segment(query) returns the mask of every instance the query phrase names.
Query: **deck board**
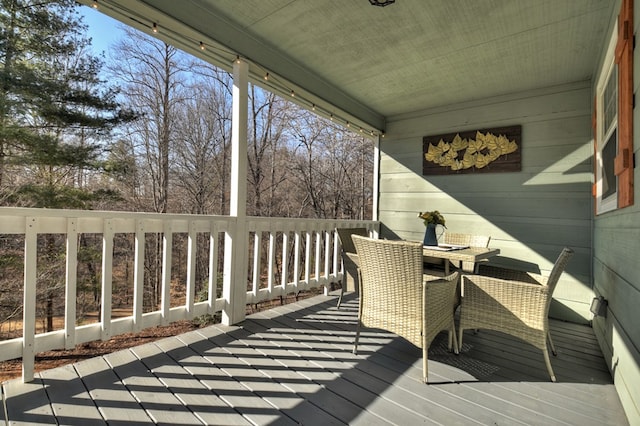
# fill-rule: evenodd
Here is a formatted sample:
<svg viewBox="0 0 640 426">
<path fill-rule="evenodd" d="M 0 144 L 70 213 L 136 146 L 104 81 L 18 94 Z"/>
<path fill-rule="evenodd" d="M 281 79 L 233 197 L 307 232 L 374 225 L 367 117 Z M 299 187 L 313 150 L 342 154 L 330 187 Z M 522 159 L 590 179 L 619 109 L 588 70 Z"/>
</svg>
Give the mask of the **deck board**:
<svg viewBox="0 0 640 426">
<path fill-rule="evenodd" d="M 6 416 L 13 425 L 55 425 L 57 422 L 42 382 L 39 378 L 35 378 L 32 382 L 23 384 L 20 380 L 9 381 L 3 385 L 7 406 L 7 411 Z"/>
<path fill-rule="evenodd" d="M 100 413 L 77 373 L 73 365 L 68 365 L 62 367 L 44 371 L 38 374 L 43 382 L 47 383 L 45 390 L 50 401 L 56 419 L 62 424 L 76 424 L 81 423 L 84 425 L 103 425 L 104 421 Z"/>
<path fill-rule="evenodd" d="M 169 389 L 206 424 L 235 425 L 249 425 L 250 423 L 217 395 L 210 390 L 203 382 L 192 378 L 192 374 L 186 366 L 201 358 L 178 337 L 173 337 L 156 342 L 158 348 L 166 353 L 172 360 L 166 360 L 164 364 L 157 369 L 168 377 L 162 379 Z"/>
<path fill-rule="evenodd" d="M 105 421 L 109 424 L 134 425 L 149 425 L 154 423 L 126 386 L 120 380 L 111 367 L 103 357 L 96 357 L 79 362 L 73 365 Z"/>
<path fill-rule="evenodd" d="M 125 350 L 106 355 L 105 358 L 123 383 L 146 411 L 153 421 L 160 424 L 185 425 L 191 425 L 201 423 L 180 401 L 148 368 L 144 361 L 137 358 L 134 351 L 144 352 L 146 347 L 154 344 L 149 343 L 130 350 Z"/>
<path fill-rule="evenodd" d="M 309 395 L 310 402 L 319 407 L 330 412 L 346 424 L 356 417 L 362 422 L 372 422 L 376 424 L 390 424 L 381 417 L 380 413 L 371 412 L 363 416 L 363 409 L 370 400 L 375 399 L 375 395 L 340 378 L 341 373 L 351 368 L 352 364 L 345 364 L 334 355 L 342 356 L 345 352 L 343 348 L 336 348 L 329 342 L 320 340 L 317 336 L 307 333 L 299 333 L 295 336 L 288 334 L 284 331 L 283 335 L 288 338 L 285 344 L 287 348 L 288 355 L 298 358 L 290 360 L 287 365 L 305 379 L 308 383 L 296 383 L 293 387 L 299 392 L 303 392 Z M 259 326 L 257 321 L 249 321 L 247 327 L 260 336 L 269 344 L 269 335 L 260 334 L 268 329 Z M 404 411 L 401 422 L 407 425 L 409 421 L 419 421 L 420 417 Z M 280 345 L 278 351 L 264 351 L 265 355 L 272 356 L 287 356 Z M 287 322 L 276 323 L 273 321 L 269 324 L 277 330 L 286 330 Z M 310 385 L 317 389 L 311 393 Z M 395 408 L 390 406 L 385 412 Z"/>
<path fill-rule="evenodd" d="M 590 327 L 551 321 L 552 335 L 559 355 L 551 360 L 559 382 L 549 382 L 541 352 L 532 346 L 503 334 L 489 331 L 466 332 L 460 356 L 447 351 L 447 333 L 440 333 L 429 350 L 429 385 L 422 384 L 421 350 L 392 334 L 379 330 L 363 329 L 357 355 L 352 353 L 357 313 L 357 299 L 350 293 L 337 310 L 334 297 L 318 296 L 250 315 L 242 324 L 228 327 L 215 325 L 41 373 L 33 383 L 23 384 L 17 379 L 3 384 L 11 424 L 99 424 L 122 425 L 164 424 L 295 425 L 391 425 L 424 424 L 468 425 L 472 424 L 617 425 L 628 424 L 596 341 Z"/>
</svg>

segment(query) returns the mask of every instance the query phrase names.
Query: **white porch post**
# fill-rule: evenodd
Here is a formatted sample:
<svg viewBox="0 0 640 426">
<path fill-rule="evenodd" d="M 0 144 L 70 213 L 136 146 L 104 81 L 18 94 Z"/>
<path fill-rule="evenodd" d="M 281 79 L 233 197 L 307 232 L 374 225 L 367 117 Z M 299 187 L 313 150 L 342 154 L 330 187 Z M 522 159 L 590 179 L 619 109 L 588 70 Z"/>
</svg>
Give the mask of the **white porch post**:
<svg viewBox="0 0 640 426">
<path fill-rule="evenodd" d="M 248 63 L 239 59 L 234 62 L 233 69 L 232 141 L 231 170 L 230 197 L 230 216 L 236 218 L 236 224 L 225 236 L 224 261 L 223 296 L 225 300 L 225 306 L 222 311 L 222 324 L 227 325 L 238 323 L 245 318 L 247 271 L 247 244 L 246 217 L 247 181 L 247 144 L 248 122 Z"/>
<path fill-rule="evenodd" d="M 379 220 L 379 188 L 380 172 L 379 173 L 380 166 L 380 141 L 381 137 L 377 136 L 374 143 L 374 150 L 373 173 L 373 180 L 372 182 L 373 186 L 372 190 L 373 194 L 372 207 L 372 220 L 377 221 Z M 374 237 L 379 237 L 378 232 L 374 233 Z"/>
</svg>

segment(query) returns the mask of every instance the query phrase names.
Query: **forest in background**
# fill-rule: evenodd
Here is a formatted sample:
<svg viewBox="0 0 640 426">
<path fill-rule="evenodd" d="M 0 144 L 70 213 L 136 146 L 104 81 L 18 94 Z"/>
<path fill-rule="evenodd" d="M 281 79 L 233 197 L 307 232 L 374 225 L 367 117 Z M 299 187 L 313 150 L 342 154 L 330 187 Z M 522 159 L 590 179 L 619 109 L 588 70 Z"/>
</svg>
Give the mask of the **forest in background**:
<svg viewBox="0 0 640 426">
<path fill-rule="evenodd" d="M 228 215 L 229 210 L 232 77 L 228 73 L 134 29 L 125 28 L 125 36 L 111 47 L 104 57 L 93 54 L 77 2 L 70 0 L 42 1 L 0 0 L 0 206 Z M 249 88 L 248 175 L 247 215 L 269 217 L 371 219 L 372 194 L 373 140 L 336 124 L 254 85 Z M 52 234 L 42 236 L 38 258 L 38 314 L 43 330 L 53 331 L 64 302 L 64 237 Z M 22 314 L 23 238 L 0 234 L 0 337 L 11 337 Z M 80 235 L 78 262 L 78 323 L 100 311 L 101 235 Z M 132 284 L 132 235 L 121 235 L 120 251 L 114 254 L 114 307 L 128 309 Z M 158 305 L 162 234 L 147 234 L 145 261 L 145 307 Z M 186 238 L 176 238 L 172 274 L 177 293 L 185 280 Z M 198 259 L 197 282 L 205 282 L 207 259 Z"/>
</svg>

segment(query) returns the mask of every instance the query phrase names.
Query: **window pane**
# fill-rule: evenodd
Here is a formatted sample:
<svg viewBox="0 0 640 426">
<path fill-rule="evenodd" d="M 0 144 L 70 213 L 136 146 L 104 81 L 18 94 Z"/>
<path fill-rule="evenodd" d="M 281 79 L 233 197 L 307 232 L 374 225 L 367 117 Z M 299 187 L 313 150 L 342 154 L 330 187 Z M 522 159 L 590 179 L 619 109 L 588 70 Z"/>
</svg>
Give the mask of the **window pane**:
<svg viewBox="0 0 640 426">
<path fill-rule="evenodd" d="M 617 110 L 617 99 L 618 101 L 617 90 L 618 86 L 617 81 L 617 66 L 614 67 L 608 79 L 603 95 L 604 118 L 603 127 L 604 133 L 608 133 L 611 129 L 611 127 L 616 120 Z"/>
<path fill-rule="evenodd" d="M 616 177 L 614 171 L 614 164 L 617 148 L 617 133 L 615 130 L 606 142 L 606 143 L 602 150 L 602 193 L 601 198 L 604 199 L 616 193 L 617 189 Z"/>
</svg>

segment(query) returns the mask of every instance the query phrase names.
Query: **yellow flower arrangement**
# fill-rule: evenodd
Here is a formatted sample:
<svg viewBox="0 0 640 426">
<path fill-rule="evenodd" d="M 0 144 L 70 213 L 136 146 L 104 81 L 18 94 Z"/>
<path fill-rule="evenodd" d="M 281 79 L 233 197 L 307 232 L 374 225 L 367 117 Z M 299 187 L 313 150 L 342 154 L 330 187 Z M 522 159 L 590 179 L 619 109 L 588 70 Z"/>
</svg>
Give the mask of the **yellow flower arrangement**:
<svg viewBox="0 0 640 426">
<path fill-rule="evenodd" d="M 425 212 L 420 212 L 417 216 L 423 220 L 425 227 L 429 224 L 441 225 L 445 226 L 445 218 L 440 212 L 436 210 L 437 211 Z"/>
</svg>

